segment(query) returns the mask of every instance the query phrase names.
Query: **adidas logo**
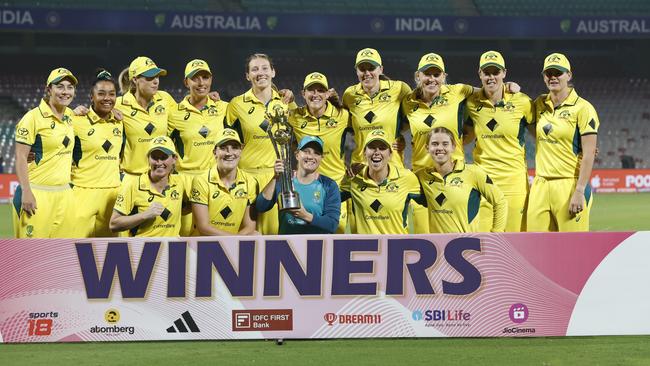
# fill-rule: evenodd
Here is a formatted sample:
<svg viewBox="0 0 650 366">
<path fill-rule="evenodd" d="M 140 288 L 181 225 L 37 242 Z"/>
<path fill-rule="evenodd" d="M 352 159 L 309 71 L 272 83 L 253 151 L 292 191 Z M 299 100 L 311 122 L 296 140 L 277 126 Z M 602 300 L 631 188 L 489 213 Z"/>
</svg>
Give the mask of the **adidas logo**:
<svg viewBox="0 0 650 366">
<path fill-rule="evenodd" d="M 182 317 L 174 321 L 174 325 L 166 329 L 167 333 L 185 333 L 189 332 L 194 333 L 198 333 L 200 332 L 199 328 L 189 312 L 190 311 L 186 311 L 180 315 Z"/>
</svg>

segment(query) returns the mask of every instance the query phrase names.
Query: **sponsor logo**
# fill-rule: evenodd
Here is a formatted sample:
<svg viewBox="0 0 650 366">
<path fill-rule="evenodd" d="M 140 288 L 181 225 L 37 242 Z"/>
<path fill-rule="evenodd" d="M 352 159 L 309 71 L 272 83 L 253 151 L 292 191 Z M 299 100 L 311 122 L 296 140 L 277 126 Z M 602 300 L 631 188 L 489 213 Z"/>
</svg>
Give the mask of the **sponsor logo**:
<svg viewBox="0 0 650 366">
<path fill-rule="evenodd" d="M 450 186 L 459 187 L 463 184 L 463 180 L 459 177 L 454 177 L 450 182 L 449 184 Z"/>
<path fill-rule="evenodd" d="M 391 96 L 387 93 L 382 93 L 379 97 L 379 101 L 382 102 L 390 102 L 391 98 Z"/>
<path fill-rule="evenodd" d="M 18 128 L 17 133 L 20 136 L 27 136 L 29 133 L 28 129 L 24 128 Z"/>
<path fill-rule="evenodd" d="M 171 194 L 170 195 L 171 199 L 174 200 L 178 200 L 180 196 L 179 192 L 176 190 L 172 190 Z"/>
<path fill-rule="evenodd" d="M 511 321 L 518 324 L 525 323 L 529 316 L 529 311 L 526 305 L 521 303 L 517 303 L 512 305 L 509 310 L 509 316 Z"/>
<path fill-rule="evenodd" d="M 170 326 L 166 330 L 167 333 L 189 333 L 187 332 L 195 333 L 199 333 L 200 329 L 194 320 L 189 311 L 186 311 L 180 315 L 182 317 L 174 321 L 174 325 Z"/>
<path fill-rule="evenodd" d="M 331 118 L 327 120 L 326 125 L 327 128 L 333 128 L 337 127 L 338 123 L 339 122 L 334 119 L 335 118 Z"/>
<path fill-rule="evenodd" d="M 112 336 L 116 336 L 122 334 L 126 334 L 133 335 L 135 332 L 135 326 L 118 326 L 117 324 L 120 320 L 120 312 L 116 309 L 112 308 L 107 310 L 104 314 L 104 318 L 105 322 L 109 324 L 108 326 L 102 325 L 96 325 L 90 328 L 89 333 L 106 334 Z"/>
<path fill-rule="evenodd" d="M 51 335 L 54 323 L 54 319 L 59 317 L 58 312 L 49 311 L 51 312 L 33 312 L 28 314 L 28 336 L 47 336 Z"/>
<path fill-rule="evenodd" d="M 412 319 L 415 321 L 422 321 L 426 322 L 426 326 L 469 326 L 469 323 L 472 317 L 471 313 L 461 309 L 452 310 L 448 309 L 428 309 L 426 310 L 414 310 L 412 313 Z"/>
<path fill-rule="evenodd" d="M 391 182 L 387 184 L 386 189 L 387 192 L 396 192 L 399 190 L 399 186 L 395 183 L 393 182 Z"/>
<path fill-rule="evenodd" d="M 94 128 L 92 128 L 88 131 L 87 135 L 89 136 L 92 136 L 95 132 Z"/>
<path fill-rule="evenodd" d="M 255 310 L 232 310 L 232 331 L 288 331 L 293 330 L 293 309 L 259 309 Z"/>
<path fill-rule="evenodd" d="M 516 303 L 511 306 L 508 313 L 511 321 L 517 324 L 521 324 L 527 321 L 529 317 L 529 309 L 525 304 L 521 303 Z M 514 327 L 505 327 L 502 332 L 504 334 L 534 334 L 537 330 L 534 328 L 521 328 L 516 326 Z"/>
<path fill-rule="evenodd" d="M 382 321 L 381 314 L 347 314 L 325 313 L 323 319 L 327 322 L 328 326 L 332 326 L 335 324 L 341 324 L 345 325 L 350 324 L 380 324 Z"/>
</svg>

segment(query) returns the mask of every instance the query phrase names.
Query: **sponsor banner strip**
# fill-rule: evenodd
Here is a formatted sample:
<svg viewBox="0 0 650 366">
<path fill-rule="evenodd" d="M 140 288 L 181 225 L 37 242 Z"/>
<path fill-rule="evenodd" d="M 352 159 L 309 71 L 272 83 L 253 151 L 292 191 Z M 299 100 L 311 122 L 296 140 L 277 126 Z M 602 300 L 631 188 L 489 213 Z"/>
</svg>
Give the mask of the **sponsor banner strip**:
<svg viewBox="0 0 650 366">
<path fill-rule="evenodd" d="M 74 240 L 0 240 L 0 339 L 8 343 L 212 339 L 411 337 L 493 337 L 625 334 L 650 334 L 650 294 L 638 285 L 639 279 L 650 278 L 650 267 L 643 262 L 650 256 L 650 232 L 622 233 L 550 233 L 384 236 L 359 235 L 171 238 L 129 238 Z M 635 308 L 635 317 L 611 317 L 611 313 L 621 313 Z"/>
<path fill-rule="evenodd" d="M 128 33 L 189 33 L 274 35 L 279 36 L 343 36 L 348 37 L 423 36 L 487 38 L 492 37 L 529 38 L 629 38 L 648 37 L 650 33 L 650 17 L 499 17 L 483 16 L 479 17 L 431 16 L 345 15 L 230 13 L 129 11 L 125 10 L 108 10 L 28 8 L 0 7 L 0 29 L 9 30 L 67 31 Z"/>
</svg>

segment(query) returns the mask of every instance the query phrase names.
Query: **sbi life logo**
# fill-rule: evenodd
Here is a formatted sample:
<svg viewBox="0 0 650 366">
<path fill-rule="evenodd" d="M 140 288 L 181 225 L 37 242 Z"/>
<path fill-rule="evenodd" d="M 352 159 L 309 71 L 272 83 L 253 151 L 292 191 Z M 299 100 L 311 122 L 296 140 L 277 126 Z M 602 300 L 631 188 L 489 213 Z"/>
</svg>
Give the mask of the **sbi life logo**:
<svg viewBox="0 0 650 366">
<path fill-rule="evenodd" d="M 467 312 L 463 310 L 438 310 L 431 309 L 427 310 L 414 310 L 412 313 L 412 319 L 416 321 L 425 321 L 429 322 L 434 321 L 470 321 L 471 317 L 471 313 Z"/>
</svg>

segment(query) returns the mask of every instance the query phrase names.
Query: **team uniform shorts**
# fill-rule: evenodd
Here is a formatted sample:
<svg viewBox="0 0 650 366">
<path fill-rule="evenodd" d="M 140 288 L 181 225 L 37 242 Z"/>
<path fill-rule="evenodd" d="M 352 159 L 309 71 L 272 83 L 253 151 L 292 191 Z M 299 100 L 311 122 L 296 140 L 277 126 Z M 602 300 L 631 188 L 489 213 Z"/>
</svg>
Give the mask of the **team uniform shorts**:
<svg viewBox="0 0 650 366">
<path fill-rule="evenodd" d="M 36 210 L 34 215 L 30 216 L 21 209 L 22 201 L 22 190 L 20 186 L 17 187 L 13 199 L 12 211 L 14 234 L 16 238 L 74 238 L 74 223 L 70 221 L 69 211 L 73 203 L 73 193 L 69 184 L 59 186 L 48 186 L 32 185 L 31 188 L 36 201 Z"/>
<path fill-rule="evenodd" d="M 571 216 L 569 212 L 569 207 L 571 198 L 577 183 L 577 178 L 567 178 L 549 179 L 542 177 L 536 176 L 531 189 L 527 213 L 527 231 L 532 232 L 540 232 L 557 231 L 562 232 L 589 231 L 590 210 L 593 202 L 593 196 L 590 184 L 586 186 L 583 198 L 583 211 Z"/>
</svg>

